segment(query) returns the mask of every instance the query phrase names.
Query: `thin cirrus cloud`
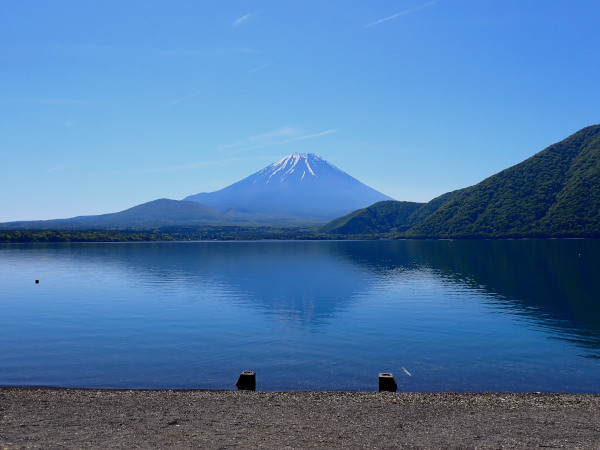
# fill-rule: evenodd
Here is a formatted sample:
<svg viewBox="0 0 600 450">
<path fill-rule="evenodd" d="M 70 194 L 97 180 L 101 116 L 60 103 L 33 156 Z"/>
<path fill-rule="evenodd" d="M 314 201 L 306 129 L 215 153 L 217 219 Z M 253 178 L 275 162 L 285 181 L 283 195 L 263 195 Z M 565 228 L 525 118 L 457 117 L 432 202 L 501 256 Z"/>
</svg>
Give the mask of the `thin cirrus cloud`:
<svg viewBox="0 0 600 450">
<path fill-rule="evenodd" d="M 221 158 L 210 160 L 206 160 L 198 162 L 191 162 L 178 165 L 155 167 L 151 167 L 130 169 L 118 170 L 109 173 L 112 175 L 116 175 L 120 176 L 129 175 L 139 175 L 156 174 L 172 172 L 177 172 L 195 170 L 201 168 L 207 168 L 219 166 L 226 166 L 229 164 L 247 160 L 247 157 L 229 157 L 225 158 Z"/>
<path fill-rule="evenodd" d="M 327 130 L 317 133 L 293 137 L 274 143 L 275 144 L 285 144 L 291 142 L 300 141 L 304 140 L 317 138 L 322 137 L 336 132 L 340 129 L 337 128 L 335 129 L 331 129 Z"/>
<path fill-rule="evenodd" d="M 66 168 L 63 166 L 53 166 L 55 167 L 50 167 L 45 170 L 46 173 L 51 173 L 63 171 Z"/>
<path fill-rule="evenodd" d="M 435 5 L 440 0 L 434 0 L 424 4 L 408 9 L 392 15 L 378 20 L 365 25 L 365 28 L 369 28 L 380 24 L 400 17 L 405 16 L 425 8 Z"/>
<path fill-rule="evenodd" d="M 303 134 L 298 130 L 292 127 L 286 126 L 272 131 L 251 136 L 242 141 L 219 147 L 218 150 L 231 150 L 228 155 L 233 155 L 258 148 L 286 144 L 292 142 L 319 138 L 336 132 L 340 129 L 331 129 L 315 133 L 307 134 Z M 184 171 L 239 161 L 239 157 L 227 157 L 209 161 L 195 162 L 169 166 L 128 169 L 111 172 L 115 175 L 136 175 Z"/>
<path fill-rule="evenodd" d="M 171 106 L 175 105 L 182 102 L 186 101 L 195 97 L 199 95 L 204 92 L 204 90 L 200 90 L 188 95 L 177 99 L 171 102 Z"/>
<path fill-rule="evenodd" d="M 250 74 L 258 72 L 268 68 L 273 65 L 271 64 L 273 63 L 267 63 L 269 64 L 264 64 L 256 67 L 248 71 Z"/>
<path fill-rule="evenodd" d="M 195 162 L 178 165 L 155 167 L 140 168 L 120 170 L 111 172 L 109 174 L 122 176 L 125 175 L 138 175 L 159 173 L 174 172 L 178 172 L 188 170 L 190 170 L 213 165 L 224 162 L 221 160 L 219 161 L 215 161 Z"/>
<path fill-rule="evenodd" d="M 325 130 L 320 132 L 307 134 L 288 126 L 286 126 L 269 132 L 251 136 L 241 141 L 226 145 L 220 146 L 217 150 L 230 150 L 229 154 L 235 154 L 260 148 L 286 144 L 294 142 L 323 137 L 337 132 L 339 128 Z"/>
<path fill-rule="evenodd" d="M 291 136 L 299 132 L 292 127 L 288 126 L 284 126 L 276 130 L 248 137 L 248 141 L 258 142 L 262 142 L 267 141 L 274 138 L 280 138 L 284 136 Z"/>
<path fill-rule="evenodd" d="M 233 26 L 236 27 L 249 23 L 253 19 L 253 15 L 251 14 L 247 14 L 245 15 L 240 17 L 233 22 Z"/>
</svg>

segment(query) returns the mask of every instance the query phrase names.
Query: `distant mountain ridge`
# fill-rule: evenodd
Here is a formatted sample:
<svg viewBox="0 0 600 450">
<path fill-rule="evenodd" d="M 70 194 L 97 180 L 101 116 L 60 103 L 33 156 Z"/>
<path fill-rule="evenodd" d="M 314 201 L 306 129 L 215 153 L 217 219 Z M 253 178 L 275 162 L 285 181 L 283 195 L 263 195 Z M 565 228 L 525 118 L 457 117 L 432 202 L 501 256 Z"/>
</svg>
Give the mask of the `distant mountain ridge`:
<svg viewBox="0 0 600 450">
<path fill-rule="evenodd" d="M 86 216 L 80 216 L 72 218 L 37 221 L 25 221 L 3 223 L 1 228 L 8 229 L 52 229 L 121 228 L 139 228 L 181 225 L 200 225 L 215 224 L 225 220 L 220 213 L 196 202 L 188 202 L 166 199 L 159 199 L 138 205 L 120 212 L 100 215 Z"/>
<path fill-rule="evenodd" d="M 218 211 L 233 220 L 280 223 L 322 223 L 379 201 L 392 199 L 362 183 L 336 167 L 318 155 L 310 153 L 293 153 L 240 181 L 215 192 L 192 195 L 183 199 L 187 201 L 196 201 Z"/>
<path fill-rule="evenodd" d="M 387 202 L 375 204 L 363 210 L 332 221 L 322 228 L 328 232 L 355 235 L 385 233 L 394 237 L 421 238 L 500 238 L 523 237 L 600 237 L 600 124 L 585 128 L 516 165 L 502 171 L 473 186 L 445 194 L 416 209 L 412 214 L 405 215 L 406 202 Z M 388 218 L 396 215 L 396 220 L 390 222 Z M 386 218 L 381 217 L 384 209 Z"/>
<path fill-rule="evenodd" d="M 180 201 L 164 199 L 152 201 L 117 213 L 46 221 L 15 222 L 0 224 L 0 229 L 11 230 L 122 228 L 229 225 L 253 227 L 257 224 L 271 226 L 310 225 L 315 227 L 303 229 L 298 236 L 325 238 L 485 238 L 600 237 L 600 124 L 583 129 L 527 159 L 488 178 L 475 185 L 444 194 L 426 203 L 395 201 L 358 181 L 315 154 L 301 153 L 289 155 L 242 180 L 216 192 L 197 194 Z"/>
<path fill-rule="evenodd" d="M 219 225 L 308 225 L 322 224 L 334 218 L 379 201 L 392 199 L 387 196 L 365 185 L 328 162 L 318 155 L 309 153 L 293 153 L 242 180 L 216 192 L 196 194 L 181 200 L 160 199 L 141 204 L 120 212 L 108 214 L 39 221 L 22 221 L 0 224 L 1 229 L 63 229 L 144 228 L 176 226 Z"/>
</svg>

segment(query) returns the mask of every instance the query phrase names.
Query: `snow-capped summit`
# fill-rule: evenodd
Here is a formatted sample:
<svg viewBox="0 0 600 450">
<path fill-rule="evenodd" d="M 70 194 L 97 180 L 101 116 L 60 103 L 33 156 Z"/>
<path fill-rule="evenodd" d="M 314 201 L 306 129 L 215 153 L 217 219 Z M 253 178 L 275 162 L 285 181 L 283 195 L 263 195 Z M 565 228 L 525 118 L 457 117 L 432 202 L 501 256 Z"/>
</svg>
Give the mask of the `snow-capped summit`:
<svg viewBox="0 0 600 450">
<path fill-rule="evenodd" d="M 261 179 L 266 179 L 267 183 L 275 181 L 281 182 L 293 180 L 300 181 L 314 177 L 318 178 L 320 174 L 325 174 L 330 171 L 343 172 L 316 154 L 306 153 L 293 153 L 270 165 L 259 172 Z"/>
<path fill-rule="evenodd" d="M 391 200 L 391 198 L 365 185 L 328 162 L 319 155 L 310 153 L 295 153 L 285 157 L 250 176 L 221 190 L 210 193 L 202 193 L 186 197 L 184 200 L 199 202 L 232 218 L 265 223 L 285 222 L 306 223 L 315 223 L 327 221 L 382 200 Z"/>
</svg>

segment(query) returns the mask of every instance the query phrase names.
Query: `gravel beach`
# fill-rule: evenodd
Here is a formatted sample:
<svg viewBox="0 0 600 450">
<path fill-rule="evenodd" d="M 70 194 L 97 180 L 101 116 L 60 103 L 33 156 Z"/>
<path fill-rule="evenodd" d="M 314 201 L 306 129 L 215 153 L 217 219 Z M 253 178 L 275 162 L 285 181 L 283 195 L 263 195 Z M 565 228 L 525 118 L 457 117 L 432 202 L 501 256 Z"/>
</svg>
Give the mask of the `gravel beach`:
<svg viewBox="0 0 600 450">
<path fill-rule="evenodd" d="M 0 388 L 0 448 L 5 449 L 30 448 L 58 449 L 67 448 L 318 448 L 452 448 L 527 448 L 540 446 L 554 448 L 600 448 L 600 395 L 486 393 L 482 394 L 424 393 L 276 392 L 181 390 L 111 390 L 75 389 Z"/>
</svg>

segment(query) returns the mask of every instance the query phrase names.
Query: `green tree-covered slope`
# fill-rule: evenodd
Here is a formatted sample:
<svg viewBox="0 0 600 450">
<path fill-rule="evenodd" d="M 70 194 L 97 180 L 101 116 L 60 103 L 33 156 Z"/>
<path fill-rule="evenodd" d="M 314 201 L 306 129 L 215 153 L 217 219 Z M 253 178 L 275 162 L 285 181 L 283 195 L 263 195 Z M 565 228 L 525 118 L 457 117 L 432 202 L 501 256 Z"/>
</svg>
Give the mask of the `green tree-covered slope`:
<svg viewBox="0 0 600 450">
<path fill-rule="evenodd" d="M 583 129 L 564 140 L 547 148 L 523 162 L 492 176 L 473 186 L 445 194 L 425 204 L 391 201 L 381 202 L 333 220 L 318 230 L 323 233 L 339 236 L 430 238 L 498 238 L 521 237 L 600 237 L 600 124 Z"/>
<path fill-rule="evenodd" d="M 442 238 L 499 237 L 600 237 L 600 124 L 583 129 L 564 140 L 547 148 L 525 161 L 488 178 L 476 185 L 465 189 L 442 205 L 430 215 L 406 232 L 405 237 L 438 237 Z"/>
<path fill-rule="evenodd" d="M 367 237 L 372 237 L 376 236 L 390 238 L 402 237 L 407 230 L 421 222 L 435 211 L 442 205 L 463 191 L 457 190 L 442 195 L 426 203 L 398 201 L 385 201 L 379 202 L 336 219 L 318 228 L 319 233 L 338 236 Z"/>
<path fill-rule="evenodd" d="M 404 232 L 410 227 L 410 217 L 424 204 L 420 203 L 393 201 L 382 201 L 365 208 L 357 210 L 349 214 L 333 220 L 318 229 L 323 233 L 345 235 L 355 235 Z"/>
</svg>

